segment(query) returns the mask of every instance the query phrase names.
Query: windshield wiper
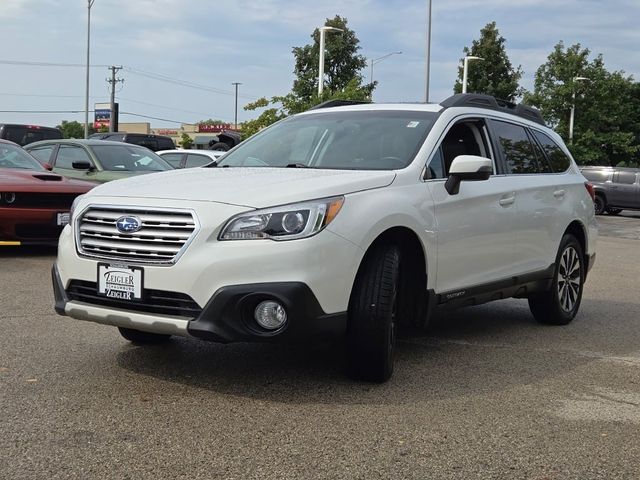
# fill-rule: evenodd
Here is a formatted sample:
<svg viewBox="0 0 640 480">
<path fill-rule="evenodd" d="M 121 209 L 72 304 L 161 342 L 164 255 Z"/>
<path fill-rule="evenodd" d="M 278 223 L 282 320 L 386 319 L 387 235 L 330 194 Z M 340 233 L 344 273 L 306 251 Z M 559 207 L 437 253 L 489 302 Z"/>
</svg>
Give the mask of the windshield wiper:
<svg viewBox="0 0 640 480">
<path fill-rule="evenodd" d="M 302 163 L 290 163 L 286 165 L 285 168 L 311 168 L 307 165 Z"/>
</svg>

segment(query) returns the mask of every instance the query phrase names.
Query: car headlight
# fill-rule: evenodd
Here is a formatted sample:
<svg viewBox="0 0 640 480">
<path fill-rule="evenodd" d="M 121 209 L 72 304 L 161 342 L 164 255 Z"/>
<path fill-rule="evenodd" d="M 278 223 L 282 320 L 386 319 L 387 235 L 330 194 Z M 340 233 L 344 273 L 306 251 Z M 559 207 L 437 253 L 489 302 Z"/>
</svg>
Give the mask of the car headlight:
<svg viewBox="0 0 640 480">
<path fill-rule="evenodd" d="M 309 237 L 319 232 L 332 222 L 340 210 L 344 202 L 344 196 L 331 198 L 258 210 L 231 218 L 224 227 L 219 236 L 219 240 L 251 240 L 255 239 L 290 240 Z"/>
</svg>

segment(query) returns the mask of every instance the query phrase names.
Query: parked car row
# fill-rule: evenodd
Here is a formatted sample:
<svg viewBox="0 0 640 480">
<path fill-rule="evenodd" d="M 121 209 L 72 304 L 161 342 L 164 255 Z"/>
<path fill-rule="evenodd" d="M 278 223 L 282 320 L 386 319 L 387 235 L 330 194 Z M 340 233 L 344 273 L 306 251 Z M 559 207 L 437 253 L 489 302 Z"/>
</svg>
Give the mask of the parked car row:
<svg viewBox="0 0 640 480">
<path fill-rule="evenodd" d="M 47 244 L 56 244 L 60 233 L 69 220 L 69 212 L 76 197 L 87 192 L 100 183 L 150 173 L 171 170 L 175 168 L 190 168 L 210 164 L 225 153 L 220 151 L 178 150 L 172 149 L 156 154 L 148 148 L 123 141 L 62 139 L 56 134 L 58 130 L 32 126 L 1 125 L 0 134 L 25 144 L 22 149 L 16 142 L 0 139 L 0 245 Z M 35 138 L 51 138 L 43 141 L 29 141 Z"/>
</svg>

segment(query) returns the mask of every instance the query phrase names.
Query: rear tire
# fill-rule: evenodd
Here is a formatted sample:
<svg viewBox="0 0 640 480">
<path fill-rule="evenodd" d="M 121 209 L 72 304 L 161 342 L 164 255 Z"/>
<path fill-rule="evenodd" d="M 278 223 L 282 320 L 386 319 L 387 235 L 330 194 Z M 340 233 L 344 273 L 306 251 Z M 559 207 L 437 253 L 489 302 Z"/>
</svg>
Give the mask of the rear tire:
<svg viewBox="0 0 640 480">
<path fill-rule="evenodd" d="M 606 209 L 606 202 L 603 196 L 601 195 L 596 195 L 594 199 L 594 210 L 596 215 L 600 215 L 604 213 Z"/>
<path fill-rule="evenodd" d="M 230 148 L 226 143 L 222 142 L 216 142 L 218 143 L 214 143 L 210 148 L 211 150 L 218 151 L 223 151 L 225 152 L 229 150 Z"/>
<path fill-rule="evenodd" d="M 549 290 L 531 295 L 528 300 L 530 309 L 536 320 L 541 323 L 553 325 L 565 325 L 571 322 L 577 313 L 581 302 L 586 271 L 582 246 L 572 234 L 565 234 L 562 239 L 557 256 L 553 279 Z"/>
<path fill-rule="evenodd" d="M 349 374 L 355 379 L 381 383 L 387 381 L 393 373 L 396 336 L 396 324 L 395 320 L 399 279 L 400 255 L 399 247 L 393 245 L 379 244 L 369 253 L 357 276 L 349 306 L 347 335 Z"/>
<path fill-rule="evenodd" d="M 122 327 L 117 327 L 122 337 L 136 345 L 144 345 L 157 344 L 165 342 L 170 339 L 171 335 L 165 334 L 159 334 L 141 331 Z"/>
</svg>

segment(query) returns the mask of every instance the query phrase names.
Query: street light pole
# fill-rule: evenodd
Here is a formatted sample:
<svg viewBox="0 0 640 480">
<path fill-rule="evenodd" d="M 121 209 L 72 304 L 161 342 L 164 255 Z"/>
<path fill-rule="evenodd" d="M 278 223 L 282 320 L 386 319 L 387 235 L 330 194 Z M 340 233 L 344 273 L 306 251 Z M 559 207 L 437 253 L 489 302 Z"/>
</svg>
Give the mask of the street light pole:
<svg viewBox="0 0 640 480">
<path fill-rule="evenodd" d="M 569 144 L 573 144 L 574 121 L 575 113 L 575 108 L 576 90 L 575 85 L 577 81 L 589 81 L 589 78 L 577 76 L 572 79 L 572 103 L 570 112 L 569 129 Z"/>
<path fill-rule="evenodd" d="M 402 51 L 395 51 L 397 52 L 392 52 L 385 55 L 377 58 L 370 61 L 370 82 L 372 85 L 373 81 L 373 69 L 374 65 L 393 55 L 397 55 L 402 54 Z"/>
<path fill-rule="evenodd" d="M 430 71 L 430 61 L 431 39 L 431 30 L 432 8 L 432 0 L 428 0 L 428 11 L 427 28 L 427 32 L 426 39 L 427 37 L 426 60 L 426 82 L 425 89 L 426 87 L 425 102 L 428 103 L 429 101 L 429 93 Z"/>
<path fill-rule="evenodd" d="M 319 64 L 318 87 L 318 97 L 322 96 L 323 91 L 325 58 L 325 33 L 328 31 L 336 31 L 343 32 L 343 30 L 338 28 L 325 25 L 318 30 L 320 30 L 319 53 Z"/>
<path fill-rule="evenodd" d="M 86 63 L 86 80 L 85 103 L 85 123 L 84 134 L 85 140 L 89 135 L 89 123 L 88 125 L 89 117 L 89 91 L 90 75 L 89 71 L 90 67 L 90 19 L 91 9 L 95 1 L 96 0 L 87 0 L 87 40 Z"/>
<path fill-rule="evenodd" d="M 468 62 L 472 60 L 485 60 L 481 57 L 475 56 L 466 56 L 463 60 L 463 75 L 462 90 L 462 94 L 467 93 L 468 71 Z"/>
</svg>

